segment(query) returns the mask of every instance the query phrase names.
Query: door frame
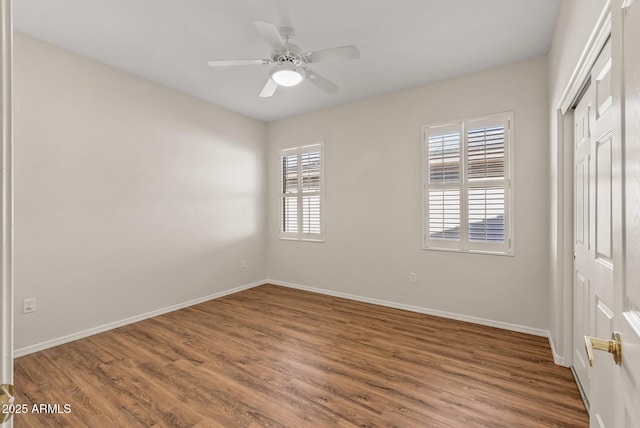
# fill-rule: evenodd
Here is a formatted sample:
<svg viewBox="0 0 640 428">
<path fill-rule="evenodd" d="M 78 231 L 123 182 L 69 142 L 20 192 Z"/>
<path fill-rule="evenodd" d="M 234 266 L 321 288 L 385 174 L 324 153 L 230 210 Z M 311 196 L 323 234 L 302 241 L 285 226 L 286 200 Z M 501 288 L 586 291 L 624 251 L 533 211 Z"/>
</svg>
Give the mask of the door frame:
<svg viewBox="0 0 640 428">
<path fill-rule="evenodd" d="M 0 348 L 1 352 L 0 369 L 0 384 L 13 383 L 13 168 L 12 100 L 12 72 L 13 36 L 11 8 L 11 0 L 0 0 L 0 35 L 1 53 L 0 58 L 1 88 L 0 114 L 2 123 L 0 161 L 2 171 L 0 175 L 0 209 L 1 213 L 0 230 L 0 293 L 1 297 L 0 306 Z M 11 427 L 13 422 L 9 419 L 2 427 Z"/>
<path fill-rule="evenodd" d="M 573 263 L 574 243 L 574 210 L 573 137 L 573 112 L 571 108 L 575 103 L 580 95 L 585 83 L 598 56 L 612 32 L 612 0 L 608 0 L 601 13 L 555 110 L 556 126 L 551 132 L 555 134 L 557 143 L 555 156 L 556 162 L 555 202 L 556 210 L 553 214 L 554 218 L 556 236 L 553 248 L 555 255 L 552 272 L 552 282 L 560 291 L 559 300 L 555 307 L 558 319 L 557 342 L 551 341 L 555 363 L 570 368 L 573 363 L 573 345 L 572 341 L 573 325 L 573 295 L 574 267 Z"/>
</svg>

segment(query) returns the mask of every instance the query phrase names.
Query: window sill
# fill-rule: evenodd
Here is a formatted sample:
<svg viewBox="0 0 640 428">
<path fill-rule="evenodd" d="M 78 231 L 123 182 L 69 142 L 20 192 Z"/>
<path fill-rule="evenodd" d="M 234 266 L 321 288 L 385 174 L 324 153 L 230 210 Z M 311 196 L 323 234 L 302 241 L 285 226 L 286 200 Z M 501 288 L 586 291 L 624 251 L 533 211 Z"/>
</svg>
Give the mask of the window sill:
<svg viewBox="0 0 640 428">
<path fill-rule="evenodd" d="M 304 239 L 288 237 L 279 237 L 279 240 L 285 241 L 302 242 L 304 242 L 325 243 L 325 239 L 308 239 L 310 238 Z"/>
<path fill-rule="evenodd" d="M 458 253 L 469 254 L 488 255 L 492 256 L 515 257 L 515 251 L 513 250 L 506 252 L 499 251 L 479 250 L 466 250 L 455 248 L 428 247 L 427 247 L 421 248 L 426 251 L 445 252 Z"/>
</svg>

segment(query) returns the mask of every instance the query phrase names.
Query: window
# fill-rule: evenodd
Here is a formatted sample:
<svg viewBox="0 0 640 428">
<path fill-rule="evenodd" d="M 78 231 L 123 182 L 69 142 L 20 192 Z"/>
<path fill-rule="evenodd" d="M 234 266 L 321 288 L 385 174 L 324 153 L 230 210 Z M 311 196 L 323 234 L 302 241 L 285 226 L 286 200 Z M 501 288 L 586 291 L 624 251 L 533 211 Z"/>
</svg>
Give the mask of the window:
<svg viewBox="0 0 640 428">
<path fill-rule="evenodd" d="M 503 113 L 495 115 L 439 125 L 423 127 L 423 248 L 429 249 L 476 252 L 513 255 L 511 207 L 511 154 L 513 113 Z"/>
<path fill-rule="evenodd" d="M 280 154 L 280 168 L 281 174 L 280 187 L 280 204 L 281 208 L 280 225 L 280 237 L 286 239 L 320 241 L 324 240 L 323 213 L 323 190 L 324 186 L 323 144 L 315 144 L 282 150 Z"/>
</svg>

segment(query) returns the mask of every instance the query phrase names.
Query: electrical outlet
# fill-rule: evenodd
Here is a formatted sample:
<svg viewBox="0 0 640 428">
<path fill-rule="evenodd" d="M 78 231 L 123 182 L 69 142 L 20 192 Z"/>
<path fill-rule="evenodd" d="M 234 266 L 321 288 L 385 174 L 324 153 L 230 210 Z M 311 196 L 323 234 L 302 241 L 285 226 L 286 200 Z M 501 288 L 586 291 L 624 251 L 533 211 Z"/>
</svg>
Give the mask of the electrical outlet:
<svg viewBox="0 0 640 428">
<path fill-rule="evenodd" d="M 28 313 L 35 312 L 36 308 L 36 299 L 34 298 L 27 298 L 29 299 L 24 299 L 23 313 Z"/>
<path fill-rule="evenodd" d="M 246 259 L 241 259 L 241 263 L 240 265 L 241 269 L 245 269 L 247 268 Z"/>
<path fill-rule="evenodd" d="M 417 276 L 415 272 L 410 272 L 409 275 L 409 282 L 412 283 L 416 283 L 417 281 Z"/>
</svg>

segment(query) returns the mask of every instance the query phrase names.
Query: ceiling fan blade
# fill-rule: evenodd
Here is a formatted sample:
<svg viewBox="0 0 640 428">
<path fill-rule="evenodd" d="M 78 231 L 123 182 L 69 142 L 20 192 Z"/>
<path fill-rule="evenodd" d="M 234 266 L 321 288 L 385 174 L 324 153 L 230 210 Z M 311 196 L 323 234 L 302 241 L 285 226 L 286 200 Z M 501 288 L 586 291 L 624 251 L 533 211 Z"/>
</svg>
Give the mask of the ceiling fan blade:
<svg viewBox="0 0 640 428">
<path fill-rule="evenodd" d="M 285 41 L 283 40 L 277 27 L 273 24 L 269 22 L 265 21 L 254 21 L 253 23 L 256 28 L 275 50 L 280 51 L 286 51 Z"/>
<path fill-rule="evenodd" d="M 263 98 L 267 98 L 273 96 L 275 92 L 278 87 L 277 83 L 271 79 L 269 79 L 260 93 L 259 96 Z"/>
<path fill-rule="evenodd" d="M 228 60 L 212 60 L 207 62 L 208 65 L 213 67 L 226 66 L 251 65 L 262 65 L 271 64 L 273 61 L 269 59 L 230 59 Z"/>
<path fill-rule="evenodd" d="M 339 47 L 326 49 L 313 52 L 306 54 L 308 62 L 313 63 L 325 61 L 342 60 L 356 59 L 360 58 L 360 52 L 358 48 L 353 45 Z"/>
<path fill-rule="evenodd" d="M 311 70 L 305 69 L 306 75 L 307 80 L 314 85 L 329 94 L 335 94 L 340 88 L 332 82 L 321 76 Z"/>
</svg>

